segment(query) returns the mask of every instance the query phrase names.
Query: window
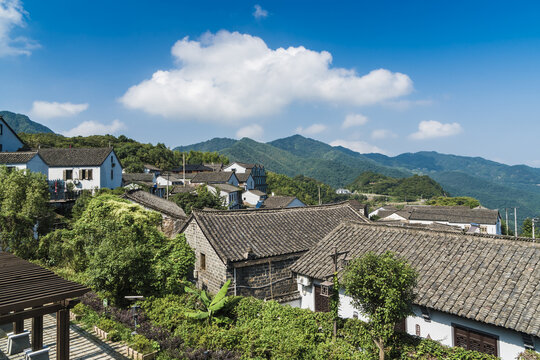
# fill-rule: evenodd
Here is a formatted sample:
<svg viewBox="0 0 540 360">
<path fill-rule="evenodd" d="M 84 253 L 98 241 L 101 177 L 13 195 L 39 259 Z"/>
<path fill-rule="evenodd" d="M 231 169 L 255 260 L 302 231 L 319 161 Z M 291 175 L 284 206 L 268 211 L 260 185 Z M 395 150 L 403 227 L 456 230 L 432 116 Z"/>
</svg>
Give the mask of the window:
<svg viewBox="0 0 540 360">
<path fill-rule="evenodd" d="M 64 170 L 63 173 L 63 180 L 73 180 L 73 170 Z"/>
<path fill-rule="evenodd" d="M 206 257 L 204 253 L 200 253 L 200 270 L 206 270 Z"/>
<path fill-rule="evenodd" d="M 0 135 L 3 135 L 3 124 L 0 124 Z"/>
<path fill-rule="evenodd" d="M 314 285 L 315 295 L 315 311 L 318 312 L 329 312 L 330 310 L 329 297 L 325 296 L 321 294 L 321 286 L 319 285 Z"/>
<path fill-rule="evenodd" d="M 480 332 L 464 327 L 453 325 L 454 339 L 454 346 L 459 346 L 468 350 L 473 350 L 496 356 L 498 356 L 497 341 L 498 340 L 497 336 L 491 335 L 486 333 Z"/>
<path fill-rule="evenodd" d="M 93 170 L 91 169 L 81 169 L 79 175 L 79 179 L 83 180 L 92 180 L 93 178 Z"/>
<path fill-rule="evenodd" d="M 111 176 L 111 180 L 115 179 L 114 178 L 114 173 L 112 169 L 111 169 L 110 174 Z"/>
<path fill-rule="evenodd" d="M 0 144 L 0 153 L 2 150 L 2 144 Z"/>
</svg>

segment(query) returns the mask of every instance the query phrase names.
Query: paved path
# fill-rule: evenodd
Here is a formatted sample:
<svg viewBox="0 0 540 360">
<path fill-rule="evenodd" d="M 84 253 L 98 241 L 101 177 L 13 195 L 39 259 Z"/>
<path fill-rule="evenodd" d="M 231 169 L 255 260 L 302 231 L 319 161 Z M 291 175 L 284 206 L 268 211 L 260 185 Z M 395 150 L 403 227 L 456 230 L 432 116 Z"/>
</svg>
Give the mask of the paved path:
<svg viewBox="0 0 540 360">
<path fill-rule="evenodd" d="M 72 324 L 70 327 L 70 360 L 126 360 L 125 351 L 123 344 L 99 340 L 93 333 L 88 333 L 77 325 Z M 56 320 L 54 315 L 44 315 L 44 337 L 43 339 L 44 345 L 51 349 L 49 355 L 50 360 L 56 360 Z M 7 339 L 4 333 L 0 327 L 0 360 L 24 360 L 23 353 L 10 356 L 6 356 L 7 348 Z M 25 320 L 25 329 L 31 330 L 31 319 Z"/>
</svg>

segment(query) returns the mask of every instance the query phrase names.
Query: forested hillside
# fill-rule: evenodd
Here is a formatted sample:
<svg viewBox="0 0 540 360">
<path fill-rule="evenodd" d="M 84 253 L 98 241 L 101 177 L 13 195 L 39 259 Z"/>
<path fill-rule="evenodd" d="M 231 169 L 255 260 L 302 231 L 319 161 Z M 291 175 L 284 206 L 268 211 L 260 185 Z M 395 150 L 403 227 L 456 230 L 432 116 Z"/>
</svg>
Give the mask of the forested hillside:
<svg viewBox="0 0 540 360">
<path fill-rule="evenodd" d="M 9 111 L 0 111 L 0 114 L 13 130 L 17 133 L 22 133 L 20 132 L 29 133 L 53 133 L 53 131 L 47 127 L 34 121 L 30 120 L 28 116 L 21 114 L 14 113 Z"/>
<path fill-rule="evenodd" d="M 395 196 L 402 200 L 429 199 L 433 197 L 449 195 L 443 190 L 442 186 L 428 176 L 413 175 L 412 177 L 404 178 L 393 178 L 372 172 L 364 172 L 350 184 L 348 185 L 348 189 L 362 193 L 373 193 L 377 194 Z"/>
<path fill-rule="evenodd" d="M 154 145 L 141 143 L 122 135 L 118 137 L 110 135 L 97 135 L 85 137 L 65 137 L 61 135 L 53 134 L 27 134 L 23 133 L 19 136 L 32 148 L 45 147 L 58 147 L 62 148 L 69 147 L 103 147 L 112 146 L 120 160 L 125 171 L 128 172 L 143 172 L 143 164 L 150 164 L 165 170 L 182 165 L 182 152 L 171 150 L 161 143 Z M 186 163 L 190 164 L 211 163 L 228 163 L 228 157 L 213 152 L 190 151 L 186 153 Z"/>
</svg>

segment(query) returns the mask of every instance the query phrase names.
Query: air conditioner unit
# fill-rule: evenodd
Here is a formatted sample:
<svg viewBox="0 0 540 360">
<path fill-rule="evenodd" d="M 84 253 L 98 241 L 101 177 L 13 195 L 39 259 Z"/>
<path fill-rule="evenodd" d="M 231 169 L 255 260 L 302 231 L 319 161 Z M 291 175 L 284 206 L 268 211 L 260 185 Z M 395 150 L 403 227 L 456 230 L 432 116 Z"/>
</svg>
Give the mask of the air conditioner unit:
<svg viewBox="0 0 540 360">
<path fill-rule="evenodd" d="M 297 283 L 303 286 L 307 286 L 311 285 L 311 279 L 308 277 L 299 275 L 297 278 Z"/>
<path fill-rule="evenodd" d="M 78 179 L 74 179 L 76 180 L 73 180 L 73 182 L 75 185 L 79 184 L 79 180 Z"/>
<path fill-rule="evenodd" d="M 193 277 L 194 279 L 198 279 L 198 270 L 194 270 L 193 273 Z"/>
</svg>

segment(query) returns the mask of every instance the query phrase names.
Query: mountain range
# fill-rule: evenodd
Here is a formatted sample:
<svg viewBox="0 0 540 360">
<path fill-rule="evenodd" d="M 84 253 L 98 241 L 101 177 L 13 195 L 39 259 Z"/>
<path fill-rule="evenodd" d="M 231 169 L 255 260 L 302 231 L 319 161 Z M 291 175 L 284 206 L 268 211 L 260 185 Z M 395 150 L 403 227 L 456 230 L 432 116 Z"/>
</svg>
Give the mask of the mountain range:
<svg viewBox="0 0 540 360">
<path fill-rule="evenodd" d="M 302 175 L 311 177 L 335 187 L 345 187 L 352 183 L 356 177 L 366 170 L 393 177 L 405 177 L 415 174 L 428 175 L 442 185 L 445 190 L 453 196 L 469 196 L 477 198 L 483 206 L 500 209 L 503 217 L 505 208 L 518 207 L 518 221 L 520 225 L 524 218 L 540 214 L 540 169 L 522 165 L 510 166 L 481 158 L 451 155 L 425 151 L 414 153 L 406 153 L 393 157 L 375 153 L 362 154 L 340 146 L 332 146 L 316 140 L 296 135 L 266 143 L 258 142 L 248 138 L 237 140 L 226 138 L 216 138 L 200 143 L 178 147 L 174 150 L 187 151 L 191 150 L 204 151 L 214 151 L 227 156 L 232 161 L 253 162 L 263 164 L 267 170 L 291 176 Z"/>
<path fill-rule="evenodd" d="M 53 131 L 47 127 L 43 125 L 33 121 L 27 116 L 22 114 L 15 113 L 8 111 L 0 111 L 0 115 L 16 133 L 28 133 L 32 134 L 41 133 L 53 133 Z"/>
</svg>

